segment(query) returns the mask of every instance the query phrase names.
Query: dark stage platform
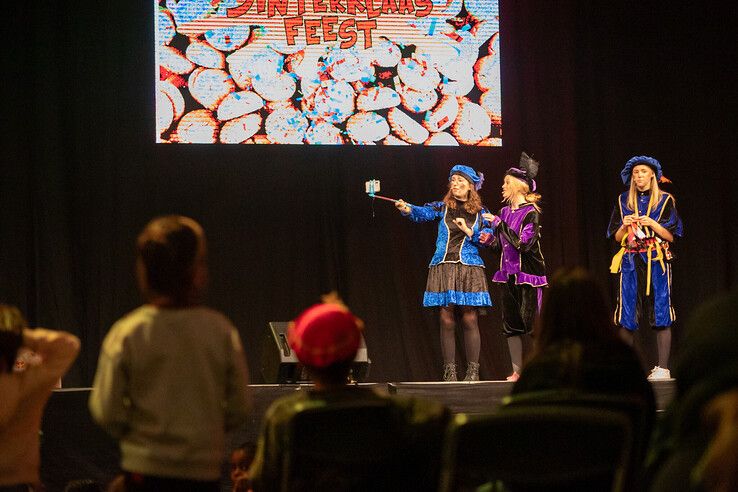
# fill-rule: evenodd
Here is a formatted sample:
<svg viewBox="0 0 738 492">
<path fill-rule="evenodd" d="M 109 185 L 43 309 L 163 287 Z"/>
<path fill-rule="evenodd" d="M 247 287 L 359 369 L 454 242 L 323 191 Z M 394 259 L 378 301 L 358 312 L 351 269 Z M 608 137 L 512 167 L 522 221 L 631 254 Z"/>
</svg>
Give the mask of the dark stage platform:
<svg viewBox="0 0 738 492">
<path fill-rule="evenodd" d="M 116 443 L 92 422 L 87 406 L 90 388 L 72 388 L 55 390 L 45 411 L 41 435 L 42 479 L 47 485 L 49 492 L 60 491 L 69 480 L 84 478 L 93 478 L 103 482 L 110 480 L 118 471 L 118 452 Z M 502 381 L 484 381 L 472 383 L 416 382 L 361 383 L 362 386 L 371 387 L 394 394 L 438 400 L 444 403 L 455 413 L 479 414 L 494 411 L 511 390 L 514 383 Z M 266 384 L 262 385 L 251 385 L 253 410 L 248 423 L 232 435 L 230 444 L 234 447 L 245 441 L 256 441 L 264 414 L 271 403 L 278 398 L 310 387 L 310 385 L 286 384 Z M 663 411 L 673 398 L 676 390 L 675 379 L 652 383 L 659 411 Z"/>
</svg>

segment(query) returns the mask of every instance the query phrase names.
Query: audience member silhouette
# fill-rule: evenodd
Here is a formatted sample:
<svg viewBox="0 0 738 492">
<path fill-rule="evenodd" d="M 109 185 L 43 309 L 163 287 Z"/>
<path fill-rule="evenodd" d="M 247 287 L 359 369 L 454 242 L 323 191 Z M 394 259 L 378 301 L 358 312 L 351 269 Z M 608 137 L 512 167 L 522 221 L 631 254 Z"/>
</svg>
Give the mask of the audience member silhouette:
<svg viewBox="0 0 738 492">
<path fill-rule="evenodd" d="M 40 461 L 40 445 L 39 441 L 40 427 L 43 410 L 59 378 L 65 374 L 74 361 L 79 351 L 80 343 L 77 337 L 68 333 L 43 329 L 28 329 L 27 323 L 19 310 L 12 306 L 0 305 L 0 490 L 35 490 L 41 488 L 39 473 Z M 15 367 L 21 352 L 32 352 L 36 354 L 20 367 Z"/>
<path fill-rule="evenodd" d="M 139 285 L 147 303 L 117 321 L 104 339 L 89 405 L 94 420 L 120 441 L 121 461 L 127 491 L 206 490 L 217 491 L 225 449 L 225 432 L 244 423 L 247 416 L 247 369 L 238 333 L 225 315 L 201 305 L 207 277 L 206 240 L 202 228 L 192 219 L 180 216 L 167 216 L 154 219 L 144 229 L 137 239 L 137 270 Z"/>
<path fill-rule="evenodd" d="M 250 489 L 250 482 L 249 469 L 254 459 L 256 451 L 256 444 L 252 442 L 244 442 L 232 451 L 230 457 L 230 478 L 233 490 L 246 490 Z"/>
<path fill-rule="evenodd" d="M 700 306 L 691 317 L 673 364 L 673 373 L 676 379 L 677 393 L 658 427 L 649 462 L 653 477 L 651 490 L 655 492 L 670 491 L 710 491 L 725 492 L 738 490 L 738 289 Z"/>
<path fill-rule="evenodd" d="M 394 408 L 403 422 L 403 436 L 397 435 L 398 449 L 387 450 L 388 455 L 397 452 L 404 444 L 409 449 L 422 450 L 422 456 L 415 456 L 409 451 L 397 463 L 420 489 L 436 488 L 443 430 L 450 414 L 441 404 L 414 399 L 394 398 L 369 388 L 347 384 L 352 362 L 358 350 L 363 323 L 336 299 L 313 306 L 302 313 L 291 323 L 288 333 L 288 341 L 298 359 L 306 368 L 315 386 L 311 389 L 296 392 L 273 403 L 267 411 L 262 432 L 257 447 L 256 457 L 250 471 L 254 491 L 281 490 L 284 459 L 289 446 L 289 431 L 291 422 L 303 410 L 321 407 L 386 403 Z M 365 490 L 372 487 L 371 483 L 351 484 L 354 477 L 332 475 L 333 490 Z M 326 432 L 325 440 L 355 438 L 351 429 L 337 427 Z M 295 490 L 315 490 L 318 484 L 302 482 Z M 378 477 L 386 481 L 397 476 L 387 467 L 385 477 Z M 421 468 L 428 472 L 416 473 Z"/>
<path fill-rule="evenodd" d="M 575 391 L 641 397 L 651 414 L 655 411 L 654 395 L 636 355 L 616 334 L 602 290 L 594 279 L 583 268 L 560 269 L 552 278 L 544 298 L 535 333 L 534 352 L 525 366 L 520 378 L 513 388 L 513 394 L 544 390 L 570 389 Z"/>
</svg>

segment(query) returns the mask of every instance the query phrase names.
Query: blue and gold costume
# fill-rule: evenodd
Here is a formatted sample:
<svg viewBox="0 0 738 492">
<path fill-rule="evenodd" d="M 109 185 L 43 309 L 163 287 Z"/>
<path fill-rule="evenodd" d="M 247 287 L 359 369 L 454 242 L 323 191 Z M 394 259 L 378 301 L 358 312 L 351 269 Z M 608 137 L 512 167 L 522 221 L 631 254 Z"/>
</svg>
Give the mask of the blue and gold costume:
<svg viewBox="0 0 738 492">
<path fill-rule="evenodd" d="M 675 314 L 671 299 L 671 260 L 673 256 L 668 242 L 659 237 L 648 227 L 640 226 L 638 231 L 624 235 L 619 252 L 612 258 L 611 273 L 620 273 L 617 305 L 614 314 L 614 323 L 631 331 L 638 330 L 639 317 L 646 308 L 650 326 L 659 329 L 670 327 L 675 318 Z M 683 233 L 682 222 L 677 212 L 674 199 L 671 194 L 661 191 L 658 202 L 649 210 L 650 191 L 638 192 L 637 198 L 638 216 L 647 215 L 666 229 L 675 237 L 681 237 Z M 607 233 L 608 238 L 613 238 L 623 223 L 623 218 L 634 213 L 628 206 L 628 191 L 620 195 L 612 214 Z"/>
</svg>

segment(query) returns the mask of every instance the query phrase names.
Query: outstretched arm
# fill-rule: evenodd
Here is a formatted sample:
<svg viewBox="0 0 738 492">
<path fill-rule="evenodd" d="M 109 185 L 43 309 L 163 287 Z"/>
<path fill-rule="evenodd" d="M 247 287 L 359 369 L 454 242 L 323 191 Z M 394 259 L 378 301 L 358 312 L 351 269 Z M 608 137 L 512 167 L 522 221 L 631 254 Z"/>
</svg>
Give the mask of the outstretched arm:
<svg viewBox="0 0 738 492">
<path fill-rule="evenodd" d="M 410 205 L 401 199 L 396 202 L 395 206 L 399 209 L 402 214 L 414 222 L 426 222 L 434 220 L 441 217 L 443 214 L 443 202 L 434 202 L 428 203 L 423 206 Z"/>
</svg>

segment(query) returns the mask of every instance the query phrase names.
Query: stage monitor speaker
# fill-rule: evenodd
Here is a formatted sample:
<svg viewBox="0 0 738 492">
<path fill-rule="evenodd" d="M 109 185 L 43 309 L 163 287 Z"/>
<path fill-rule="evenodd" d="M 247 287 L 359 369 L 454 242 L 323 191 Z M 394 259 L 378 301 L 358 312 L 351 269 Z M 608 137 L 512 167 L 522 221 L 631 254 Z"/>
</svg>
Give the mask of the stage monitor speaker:
<svg viewBox="0 0 738 492">
<path fill-rule="evenodd" d="M 269 323 L 269 328 L 262 347 L 261 362 L 261 372 L 265 383 L 306 383 L 310 381 L 306 371 L 297 359 L 294 352 L 287 342 L 287 331 L 289 323 L 273 321 Z M 351 379 L 358 382 L 366 381 L 368 376 L 371 362 L 368 356 L 364 335 L 361 335 L 360 345 L 351 368 Z"/>
</svg>

